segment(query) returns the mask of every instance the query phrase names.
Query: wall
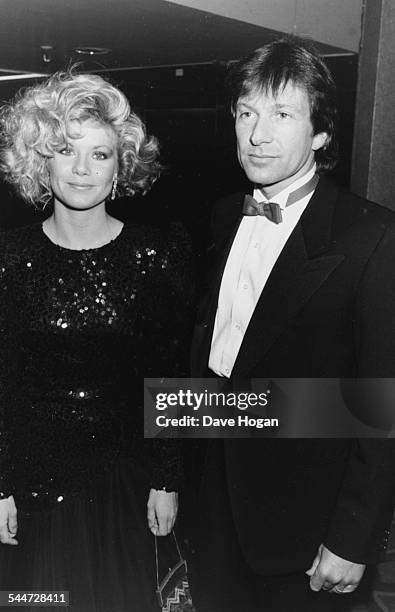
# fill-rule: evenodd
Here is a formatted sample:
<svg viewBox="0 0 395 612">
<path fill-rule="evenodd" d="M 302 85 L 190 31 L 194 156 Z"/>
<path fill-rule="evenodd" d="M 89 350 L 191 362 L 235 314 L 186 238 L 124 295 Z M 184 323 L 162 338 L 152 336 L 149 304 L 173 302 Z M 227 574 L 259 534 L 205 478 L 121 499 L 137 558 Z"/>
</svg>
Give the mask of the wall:
<svg viewBox="0 0 395 612">
<path fill-rule="evenodd" d="M 382 23 L 378 60 L 378 66 L 376 96 L 376 104 L 374 112 L 374 124 L 372 144 L 371 167 L 368 195 L 371 198 L 395 209 L 394 195 L 395 191 L 395 126 L 393 118 L 394 114 L 395 90 L 395 7 L 392 1 L 383 2 Z"/>
<path fill-rule="evenodd" d="M 360 194 L 395 210 L 395 173 L 394 169 L 395 149 L 395 122 L 393 121 L 395 94 L 395 5 L 393 0 L 366 0 L 366 8 L 363 29 L 363 44 L 359 64 L 359 83 L 358 87 L 354 142 L 352 177 L 352 189 Z"/>
<path fill-rule="evenodd" d="M 238 0 L 167 0 L 170 2 L 210 12 L 284 32 L 310 36 L 317 41 L 339 47 L 354 52 L 358 52 L 361 33 L 361 23 L 364 0 L 246 0 L 242 1 Z"/>
</svg>

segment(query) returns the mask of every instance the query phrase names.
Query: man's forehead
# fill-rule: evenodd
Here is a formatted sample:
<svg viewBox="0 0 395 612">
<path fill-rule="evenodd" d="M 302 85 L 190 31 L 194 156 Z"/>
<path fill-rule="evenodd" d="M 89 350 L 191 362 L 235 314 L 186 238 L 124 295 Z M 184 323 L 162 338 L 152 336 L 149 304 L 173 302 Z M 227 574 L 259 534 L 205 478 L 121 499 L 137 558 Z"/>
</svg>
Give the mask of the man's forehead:
<svg viewBox="0 0 395 612">
<path fill-rule="evenodd" d="M 289 82 L 280 84 L 278 88 L 274 89 L 270 84 L 259 87 L 253 87 L 239 98 L 236 105 L 265 103 L 278 104 L 287 104 L 295 106 L 309 107 L 309 97 L 305 87 L 292 81 L 287 81 Z"/>
</svg>

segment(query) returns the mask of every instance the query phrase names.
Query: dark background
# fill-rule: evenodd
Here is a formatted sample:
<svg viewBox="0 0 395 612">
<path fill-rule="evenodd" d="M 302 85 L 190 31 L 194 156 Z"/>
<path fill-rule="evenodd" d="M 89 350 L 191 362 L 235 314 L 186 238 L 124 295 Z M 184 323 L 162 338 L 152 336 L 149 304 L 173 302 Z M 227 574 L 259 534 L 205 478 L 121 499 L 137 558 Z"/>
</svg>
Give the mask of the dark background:
<svg viewBox="0 0 395 612">
<path fill-rule="evenodd" d="M 279 36 L 280 32 L 160 0 L 94 0 L 54 2 L 50 0 L 2 0 L 0 8 L 0 103 L 6 103 L 22 87 L 28 86 L 54 72 L 79 62 L 79 70 L 88 72 L 97 71 L 122 89 L 131 101 L 132 106 L 145 120 L 149 132 L 158 137 L 166 170 L 147 196 L 119 199 L 110 205 L 111 212 L 123 220 L 145 220 L 149 222 L 176 219 L 181 220 L 190 231 L 198 251 L 204 251 L 211 206 L 218 197 L 248 187 L 236 160 L 233 122 L 224 97 L 224 82 L 227 69 L 232 62 Z M 338 85 L 340 114 L 339 131 L 341 160 L 334 174 L 337 180 L 348 187 L 350 176 L 358 56 L 348 51 L 317 42 L 318 51 L 325 57 Z M 19 200 L 8 185 L 0 184 L 0 228 L 8 228 L 40 220 L 43 216 Z M 108 54 L 90 56 L 77 51 L 87 48 L 108 48 Z M 49 62 L 45 62 L 41 45 L 50 45 Z M 27 78 L 27 72 L 42 74 L 38 79 Z M 1 80 L 7 76 L 17 80 Z"/>
<path fill-rule="evenodd" d="M 180 219 L 190 231 L 198 248 L 204 248 L 206 229 L 212 203 L 219 197 L 238 190 L 249 189 L 236 158 L 233 121 L 225 100 L 224 81 L 228 66 L 228 62 L 214 62 L 207 64 L 121 70 L 100 73 L 124 91 L 132 103 L 133 107 L 146 122 L 148 131 L 159 138 L 165 170 L 160 179 L 146 196 L 119 199 L 110 205 L 111 212 L 124 220 L 156 220 L 159 224 L 162 219 Z M 335 178 L 345 186 L 349 185 L 357 70 L 357 55 L 327 57 L 327 61 L 338 84 L 340 161 L 333 174 Z M 40 220 L 42 215 L 17 198 L 10 186 L 1 184 L 0 227 L 7 228 Z M 9 82 L 0 84 L 0 94 L 3 100 L 9 99 L 21 86 L 21 82 Z"/>
</svg>

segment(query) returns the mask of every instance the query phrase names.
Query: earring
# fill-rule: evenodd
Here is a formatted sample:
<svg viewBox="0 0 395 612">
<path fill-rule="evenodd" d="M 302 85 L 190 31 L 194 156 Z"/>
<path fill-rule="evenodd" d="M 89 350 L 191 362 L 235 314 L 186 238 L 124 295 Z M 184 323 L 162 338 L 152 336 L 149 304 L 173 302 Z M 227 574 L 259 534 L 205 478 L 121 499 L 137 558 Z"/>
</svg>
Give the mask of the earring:
<svg viewBox="0 0 395 612">
<path fill-rule="evenodd" d="M 112 187 L 111 194 L 111 200 L 114 200 L 116 196 L 117 184 L 117 176 L 115 176 Z"/>
</svg>

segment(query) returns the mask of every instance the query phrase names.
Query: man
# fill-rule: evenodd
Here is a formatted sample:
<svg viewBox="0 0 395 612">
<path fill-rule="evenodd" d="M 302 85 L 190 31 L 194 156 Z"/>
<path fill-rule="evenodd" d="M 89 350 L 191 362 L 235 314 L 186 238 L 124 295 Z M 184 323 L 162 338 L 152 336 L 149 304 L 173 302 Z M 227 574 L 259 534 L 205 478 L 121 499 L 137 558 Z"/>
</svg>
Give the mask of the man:
<svg viewBox="0 0 395 612">
<path fill-rule="evenodd" d="M 213 224 L 215 260 L 210 287 L 200 306 L 192 354 L 192 375 L 233 378 L 291 377 L 391 377 L 395 375 L 395 232 L 393 212 L 335 187 L 322 173 L 333 167 L 336 159 L 334 84 L 330 72 L 309 43 L 287 36 L 259 49 L 233 67 L 230 80 L 239 161 L 252 185 L 254 195 L 236 194 L 219 202 L 214 211 Z M 385 549 L 394 501 L 395 475 L 394 443 L 384 439 L 263 440 L 210 441 L 200 493 L 201 534 L 197 541 L 196 601 L 199 612 L 263 610 L 284 611 L 348 610 L 367 564 L 375 564 Z"/>
</svg>

